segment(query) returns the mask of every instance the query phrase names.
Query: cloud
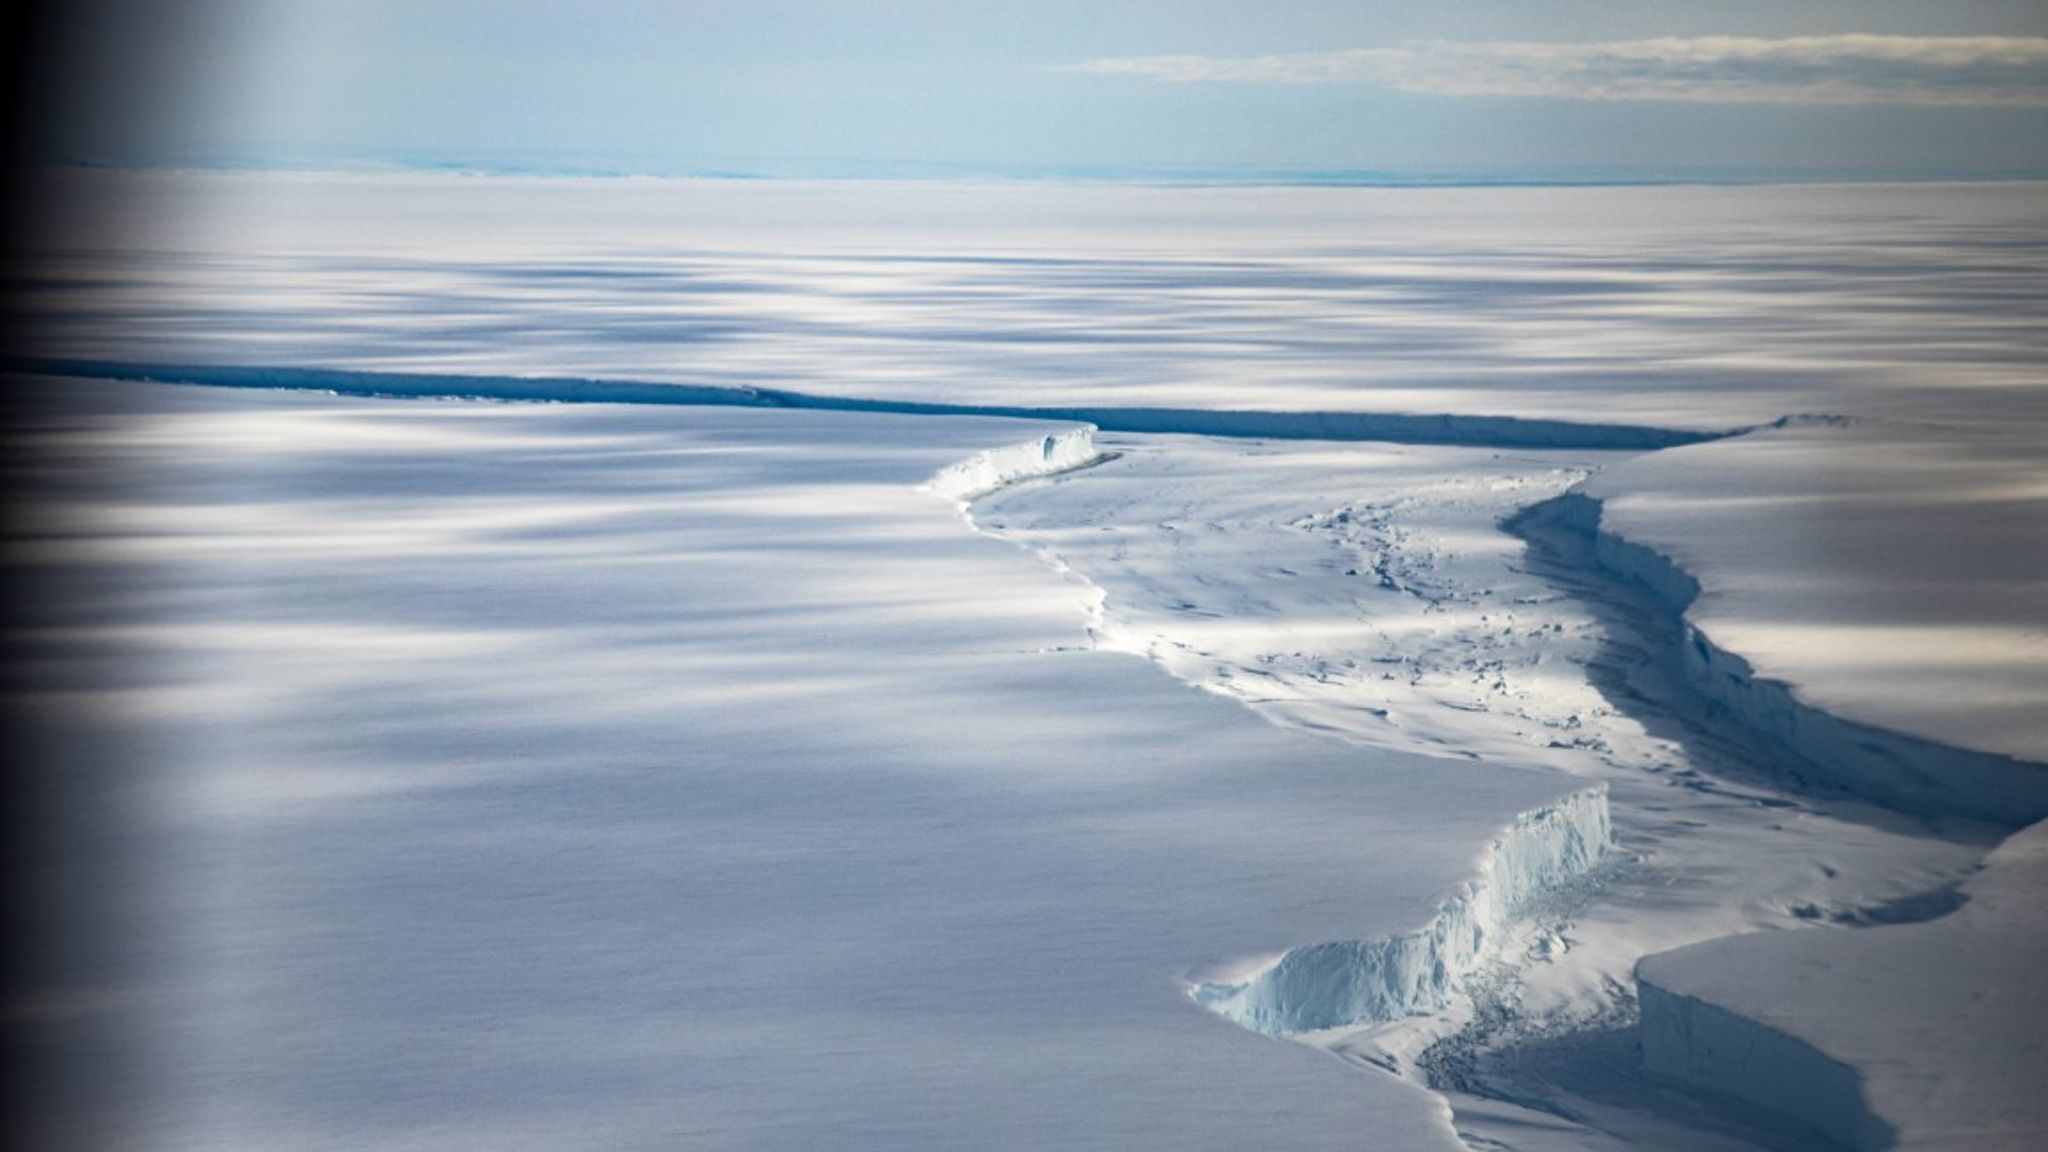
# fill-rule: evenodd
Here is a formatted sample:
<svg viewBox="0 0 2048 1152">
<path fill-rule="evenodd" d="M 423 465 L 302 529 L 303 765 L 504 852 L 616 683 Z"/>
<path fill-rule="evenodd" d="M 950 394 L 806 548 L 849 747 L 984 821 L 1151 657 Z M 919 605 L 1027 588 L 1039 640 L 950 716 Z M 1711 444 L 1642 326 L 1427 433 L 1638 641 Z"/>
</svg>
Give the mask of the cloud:
<svg viewBox="0 0 2048 1152">
<path fill-rule="evenodd" d="M 1772 39 L 1729 37 L 1668 38 L 1592 43 L 1498 42 L 1432 42 L 1396 47 L 1243 57 L 1180 55 L 1102 58 L 1066 66 L 1063 70 L 1104 75 L 1128 75 L 1175 83 L 1238 82 L 1306 84 L 1363 83 L 1409 92 L 1465 96 L 1528 96 L 1590 100 L 1645 100 L 1721 103 L 1987 105 L 2048 105 L 2048 37 L 1923 37 L 1850 34 Z"/>
</svg>

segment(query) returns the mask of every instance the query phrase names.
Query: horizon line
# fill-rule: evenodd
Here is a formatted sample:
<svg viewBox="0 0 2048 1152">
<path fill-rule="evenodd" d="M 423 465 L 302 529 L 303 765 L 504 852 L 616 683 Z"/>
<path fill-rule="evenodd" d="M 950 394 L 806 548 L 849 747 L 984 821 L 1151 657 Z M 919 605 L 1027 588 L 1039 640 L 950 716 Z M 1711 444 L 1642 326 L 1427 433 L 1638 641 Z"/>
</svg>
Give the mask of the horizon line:
<svg viewBox="0 0 2048 1152">
<path fill-rule="evenodd" d="M 823 164 L 813 168 L 757 169 L 727 165 L 647 169 L 611 165 L 498 163 L 451 160 L 352 160 L 258 161 L 234 159 L 128 160 L 72 158 L 32 161 L 22 167 L 29 171 L 107 171 L 137 173 L 235 173 L 362 176 L 407 174 L 478 178 L 854 183 L 1050 183 L 1177 187 L 1475 188 L 1728 187 L 1787 185 L 1996 184 L 2048 182 L 2048 170 L 1997 172 L 1806 171 L 1727 170 L 1661 174 L 1589 171 L 1585 174 L 1383 170 L 1362 168 L 1213 167 L 1201 166 L 1007 165 Z"/>
</svg>

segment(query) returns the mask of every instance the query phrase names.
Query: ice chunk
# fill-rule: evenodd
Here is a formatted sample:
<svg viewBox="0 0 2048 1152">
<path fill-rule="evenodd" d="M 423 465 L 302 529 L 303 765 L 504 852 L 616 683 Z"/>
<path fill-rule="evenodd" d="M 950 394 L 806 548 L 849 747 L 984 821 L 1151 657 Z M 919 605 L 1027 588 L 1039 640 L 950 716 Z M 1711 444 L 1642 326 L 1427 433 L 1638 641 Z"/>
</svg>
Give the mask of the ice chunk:
<svg viewBox="0 0 2048 1152">
<path fill-rule="evenodd" d="M 1482 852 L 1478 875 L 1444 903 L 1429 924 L 1415 932 L 1377 939 L 1329 942 L 1294 949 L 1243 982 L 1199 984 L 1192 993 L 1199 1002 L 1249 1029 L 1275 1033 L 1304 1032 L 1443 1010 L 1466 976 L 1494 953 L 1518 917 L 1542 896 L 1589 873 L 1614 847 L 1605 787 L 1580 791 L 1523 815 L 1491 841 Z"/>
<path fill-rule="evenodd" d="M 1102 457 L 1093 444 L 1094 427 L 1085 426 L 981 452 L 941 469 L 926 483 L 930 491 L 955 500 L 966 501 L 1018 481 L 1075 469 L 1097 462 Z"/>
</svg>

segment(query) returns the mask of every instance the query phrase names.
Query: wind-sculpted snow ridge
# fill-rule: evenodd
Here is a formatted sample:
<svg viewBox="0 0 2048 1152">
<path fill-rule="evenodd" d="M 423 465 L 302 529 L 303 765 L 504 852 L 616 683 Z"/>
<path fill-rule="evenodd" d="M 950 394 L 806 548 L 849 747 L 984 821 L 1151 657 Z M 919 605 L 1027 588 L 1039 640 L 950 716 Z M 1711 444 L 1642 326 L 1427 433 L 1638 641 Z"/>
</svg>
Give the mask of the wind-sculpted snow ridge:
<svg viewBox="0 0 2048 1152">
<path fill-rule="evenodd" d="M 1037 478 L 1086 467 L 1105 458 L 1095 447 L 1093 426 L 1083 427 L 981 452 L 938 471 L 925 486 L 938 495 L 964 502 L 1022 480 Z"/>
<path fill-rule="evenodd" d="M 893 414 L 1004 417 L 1086 423 L 1111 432 L 1195 434 L 1209 436 L 1510 447 L 1650 450 L 1716 440 L 1745 430 L 1698 431 L 1625 424 L 1592 424 L 1501 416 L 1348 412 L 1295 412 L 1132 407 L 1049 407 L 946 403 L 824 396 L 785 390 L 565 377 L 490 376 L 276 367 L 179 365 L 64 359 L 28 359 L 11 362 L 12 370 L 47 375 L 229 387 L 306 390 L 367 397 L 457 398 L 563 402 L 766 407 Z"/>
<path fill-rule="evenodd" d="M 1592 871 L 1614 848 L 1606 787 L 1577 791 L 1553 804 L 1524 814 L 1486 845 L 1476 877 L 1443 904 L 1429 924 L 1414 932 L 1380 939 L 1331 942 L 1296 948 L 1241 983 L 1200 983 L 1191 993 L 1198 1002 L 1246 1028 L 1267 1033 L 1295 1033 L 1391 1020 L 1445 1009 L 1467 976 L 1492 956 L 1525 913 L 1547 896 Z"/>
<path fill-rule="evenodd" d="M 1748 660 L 1716 644 L 1687 614 L 1701 592 L 1699 581 L 1659 551 L 1621 536 L 1602 525 L 1603 504 L 1593 495 L 1574 490 L 1548 503 L 1562 524 L 1592 537 L 1596 562 L 1610 576 L 1641 585 L 1675 618 L 1682 641 L 1676 657 L 1685 679 L 1712 710 L 1794 754 L 1803 774 L 1897 810 L 1921 814 L 1955 814 L 2015 827 L 2048 817 L 2048 765 L 1947 744 L 1844 719 L 1801 701 L 1790 685 L 1756 675 Z"/>
</svg>

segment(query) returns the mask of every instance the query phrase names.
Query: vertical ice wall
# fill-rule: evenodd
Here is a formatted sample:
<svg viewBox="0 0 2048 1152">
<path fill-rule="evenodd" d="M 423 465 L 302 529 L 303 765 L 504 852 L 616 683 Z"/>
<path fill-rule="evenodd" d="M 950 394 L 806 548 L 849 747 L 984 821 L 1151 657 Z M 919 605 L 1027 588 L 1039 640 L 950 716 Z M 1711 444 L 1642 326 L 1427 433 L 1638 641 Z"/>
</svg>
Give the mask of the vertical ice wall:
<svg viewBox="0 0 2048 1152">
<path fill-rule="evenodd" d="M 961 501 L 970 500 L 1017 481 L 1078 468 L 1101 459 L 1093 440 L 1095 428 L 1086 425 L 1043 437 L 980 452 L 938 471 L 925 486 L 938 495 Z"/>
<path fill-rule="evenodd" d="M 1591 536 L 1598 565 L 1611 575 L 1643 586 L 1675 618 L 1684 638 L 1677 656 L 1687 683 L 1741 726 L 1771 738 L 1806 762 L 1800 768 L 1832 784 L 1903 811 L 1962 815 L 2010 825 L 2048 818 L 2048 768 L 1995 753 L 1962 748 L 1846 720 L 1799 701 L 1792 686 L 1756 675 L 1748 660 L 1719 646 L 1685 614 L 1701 592 L 1700 582 L 1657 550 L 1628 539 L 1603 526 L 1601 500 L 1575 491 L 1557 499 L 1557 507 L 1567 525 Z"/>
<path fill-rule="evenodd" d="M 1720 1006 L 1667 989 L 1639 967 L 1637 981 L 1640 1012 L 1638 1031 L 1645 1071 L 1654 1077 L 1674 1081 L 1796 1122 L 1855 1152 L 1890 1147 L 1896 1133 L 1869 1110 L 1858 1072 L 1802 1040 Z"/>
<path fill-rule="evenodd" d="M 1202 983 L 1192 991 L 1196 1001 L 1256 1032 L 1291 1033 L 1388 1020 L 1444 1009 L 1469 973 L 1490 957 L 1521 915 L 1542 897 L 1592 870 L 1614 847 L 1605 786 L 1571 794 L 1556 803 L 1524 814 L 1493 839 L 1482 852 L 1477 876 L 1443 904 L 1430 923 L 1412 933 L 1377 939 L 1329 942 L 1295 949 L 1241 983 Z"/>
</svg>

